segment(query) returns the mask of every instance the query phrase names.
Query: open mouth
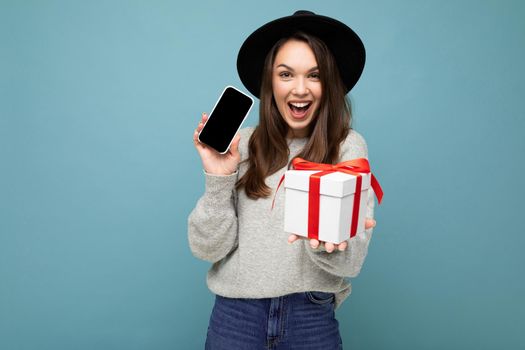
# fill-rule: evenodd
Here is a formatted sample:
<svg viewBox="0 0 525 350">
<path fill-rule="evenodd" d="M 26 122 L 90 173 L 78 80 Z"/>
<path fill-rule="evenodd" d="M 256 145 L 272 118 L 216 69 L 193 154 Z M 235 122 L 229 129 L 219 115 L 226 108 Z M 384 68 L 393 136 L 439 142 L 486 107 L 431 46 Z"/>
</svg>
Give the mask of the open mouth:
<svg viewBox="0 0 525 350">
<path fill-rule="evenodd" d="M 312 102 L 294 103 L 296 102 L 292 103 L 288 103 L 291 113 L 293 117 L 299 119 L 304 118 L 307 114 L 311 105 L 312 105 Z"/>
</svg>

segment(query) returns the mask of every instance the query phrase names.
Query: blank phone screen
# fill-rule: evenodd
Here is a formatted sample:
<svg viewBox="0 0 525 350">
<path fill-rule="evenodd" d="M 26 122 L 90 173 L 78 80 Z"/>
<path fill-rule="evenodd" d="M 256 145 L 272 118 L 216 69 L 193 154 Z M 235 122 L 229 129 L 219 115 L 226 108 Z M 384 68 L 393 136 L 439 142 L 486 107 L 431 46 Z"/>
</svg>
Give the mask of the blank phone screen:
<svg viewBox="0 0 525 350">
<path fill-rule="evenodd" d="M 251 98 L 231 87 L 227 87 L 211 113 L 206 123 L 199 136 L 199 140 L 221 153 L 225 153 L 238 130 L 247 115 L 253 103 Z"/>
</svg>

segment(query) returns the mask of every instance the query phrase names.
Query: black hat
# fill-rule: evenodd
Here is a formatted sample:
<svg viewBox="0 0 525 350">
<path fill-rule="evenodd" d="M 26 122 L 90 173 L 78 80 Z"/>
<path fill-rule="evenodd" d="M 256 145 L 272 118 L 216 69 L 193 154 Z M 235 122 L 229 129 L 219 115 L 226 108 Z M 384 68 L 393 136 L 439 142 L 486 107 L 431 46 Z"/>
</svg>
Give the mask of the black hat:
<svg viewBox="0 0 525 350">
<path fill-rule="evenodd" d="M 346 87 L 347 94 L 357 82 L 364 68 L 365 60 L 365 49 L 363 43 L 355 32 L 345 24 L 329 17 L 318 15 L 309 11 L 297 11 L 292 15 L 274 20 L 264 25 L 252 33 L 245 41 L 240 49 L 237 60 L 237 68 L 241 81 L 254 96 L 259 97 L 264 63 L 266 55 L 278 40 L 291 34 L 296 31 L 301 31 L 316 36 L 326 44 L 334 56 L 338 66 L 343 82 Z"/>
</svg>

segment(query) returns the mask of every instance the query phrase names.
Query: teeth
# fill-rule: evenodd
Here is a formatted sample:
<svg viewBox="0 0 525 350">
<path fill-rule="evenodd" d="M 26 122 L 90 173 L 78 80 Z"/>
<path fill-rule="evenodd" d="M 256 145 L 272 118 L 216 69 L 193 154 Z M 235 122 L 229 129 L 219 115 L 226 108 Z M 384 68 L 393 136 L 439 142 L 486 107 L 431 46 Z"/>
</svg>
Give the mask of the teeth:
<svg viewBox="0 0 525 350">
<path fill-rule="evenodd" d="M 304 107 L 310 104 L 309 103 L 309 102 L 305 103 L 289 103 L 292 105 L 299 108 Z"/>
</svg>

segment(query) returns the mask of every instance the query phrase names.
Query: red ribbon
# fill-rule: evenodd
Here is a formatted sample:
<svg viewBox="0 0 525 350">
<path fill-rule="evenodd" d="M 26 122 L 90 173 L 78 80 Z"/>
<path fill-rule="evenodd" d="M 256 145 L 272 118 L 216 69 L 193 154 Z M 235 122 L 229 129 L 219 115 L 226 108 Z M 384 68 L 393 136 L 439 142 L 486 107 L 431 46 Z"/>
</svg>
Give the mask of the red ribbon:
<svg viewBox="0 0 525 350">
<path fill-rule="evenodd" d="M 357 231 L 362 183 L 362 174 L 370 174 L 371 176 L 371 185 L 380 205 L 383 196 L 383 192 L 379 183 L 373 174 L 371 174 L 369 161 L 365 158 L 359 158 L 339 163 L 334 165 L 329 164 L 309 162 L 301 158 L 296 158 L 292 160 L 292 165 L 295 170 L 318 170 L 321 171 L 310 175 L 309 182 L 308 224 L 308 238 L 318 239 L 319 223 L 320 180 L 322 176 L 336 172 L 341 172 L 353 175 L 357 177 L 353 208 L 352 220 L 350 232 L 350 237 L 355 236 Z M 284 174 L 279 183 L 277 191 L 284 179 Z"/>
</svg>

